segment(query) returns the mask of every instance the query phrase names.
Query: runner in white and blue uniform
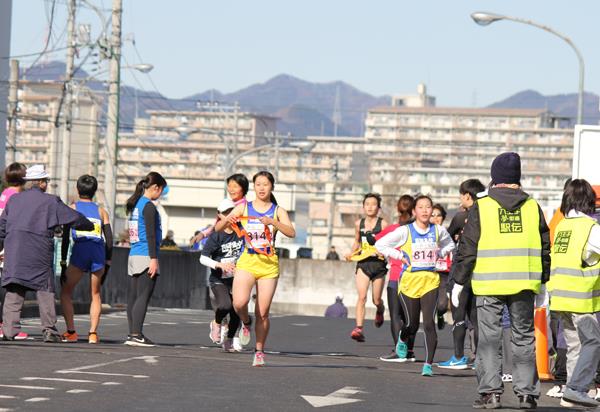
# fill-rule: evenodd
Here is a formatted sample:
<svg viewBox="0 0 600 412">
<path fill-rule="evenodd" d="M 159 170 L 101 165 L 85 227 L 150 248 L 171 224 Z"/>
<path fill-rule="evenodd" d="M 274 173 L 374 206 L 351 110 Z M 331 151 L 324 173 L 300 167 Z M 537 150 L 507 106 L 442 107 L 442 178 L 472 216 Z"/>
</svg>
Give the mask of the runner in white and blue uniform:
<svg viewBox="0 0 600 412">
<path fill-rule="evenodd" d="M 112 233 L 108 213 L 96 203 L 92 201 L 95 195 L 98 185 L 96 178 L 89 175 L 82 175 L 77 182 L 79 200 L 70 206 L 85 216 L 94 226 L 93 231 L 78 231 L 67 226 L 63 227 L 63 238 L 61 252 L 61 302 L 67 330 L 62 336 L 63 342 L 78 342 L 78 336 L 75 329 L 72 296 L 73 290 L 80 280 L 84 273 L 91 273 L 90 283 L 91 287 L 90 324 L 88 336 L 88 342 L 94 344 L 99 342 L 97 331 L 101 310 L 101 297 L 100 292 L 102 280 L 110 264 L 112 252 Z M 71 236 L 73 241 L 69 266 L 65 267 Z"/>
</svg>

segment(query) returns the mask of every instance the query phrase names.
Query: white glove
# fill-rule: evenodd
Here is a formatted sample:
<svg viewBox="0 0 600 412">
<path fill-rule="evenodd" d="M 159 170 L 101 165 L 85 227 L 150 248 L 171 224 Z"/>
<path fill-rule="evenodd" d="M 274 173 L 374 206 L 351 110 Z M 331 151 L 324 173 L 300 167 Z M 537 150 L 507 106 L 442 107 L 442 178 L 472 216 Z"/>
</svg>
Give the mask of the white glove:
<svg viewBox="0 0 600 412">
<path fill-rule="evenodd" d="M 456 309 L 459 305 L 459 297 L 464 287 L 465 286 L 461 285 L 455 283 L 453 289 L 452 288 L 451 299 L 452 304 Z"/>
<path fill-rule="evenodd" d="M 540 291 L 536 296 L 535 299 L 535 308 L 547 308 L 549 304 L 549 295 L 546 288 L 545 284 L 541 286 Z"/>
</svg>

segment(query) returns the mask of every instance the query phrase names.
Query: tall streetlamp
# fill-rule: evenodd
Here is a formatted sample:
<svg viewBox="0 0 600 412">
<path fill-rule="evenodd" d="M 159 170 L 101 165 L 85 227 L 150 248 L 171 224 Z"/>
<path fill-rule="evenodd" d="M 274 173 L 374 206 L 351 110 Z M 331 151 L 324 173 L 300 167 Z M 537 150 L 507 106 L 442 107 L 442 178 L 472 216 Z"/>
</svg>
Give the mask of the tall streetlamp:
<svg viewBox="0 0 600 412">
<path fill-rule="evenodd" d="M 574 51 L 578 59 L 579 65 L 579 80 L 578 99 L 577 120 L 577 124 L 583 124 L 583 106 L 584 84 L 584 61 L 582 55 L 570 38 L 545 25 L 540 24 L 530 20 L 521 18 L 486 12 L 475 12 L 471 14 L 471 18 L 478 24 L 482 26 L 486 26 L 497 21 L 506 20 L 517 22 L 536 27 L 555 35 L 565 41 Z"/>
</svg>

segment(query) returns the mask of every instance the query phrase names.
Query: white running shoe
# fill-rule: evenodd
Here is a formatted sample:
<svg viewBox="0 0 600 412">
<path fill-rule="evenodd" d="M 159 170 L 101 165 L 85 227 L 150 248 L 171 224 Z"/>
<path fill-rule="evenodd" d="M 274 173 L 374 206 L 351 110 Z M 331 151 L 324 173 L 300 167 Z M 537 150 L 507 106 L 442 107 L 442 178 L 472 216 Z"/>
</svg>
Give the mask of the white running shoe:
<svg viewBox="0 0 600 412">
<path fill-rule="evenodd" d="M 239 336 L 238 338 L 237 336 L 233 338 L 233 348 L 235 352 L 242 352 L 243 350 L 243 348 L 240 342 Z"/>
<path fill-rule="evenodd" d="M 257 367 L 261 367 L 265 366 L 265 359 L 264 361 L 265 356 L 263 352 L 261 351 L 257 351 L 254 353 L 254 357 L 252 366 Z"/>
<path fill-rule="evenodd" d="M 555 385 L 545 394 L 548 396 L 554 398 L 562 398 L 565 385 Z"/>
<path fill-rule="evenodd" d="M 209 337 L 213 343 L 219 345 L 221 342 L 221 327 L 214 320 L 210 322 L 209 327 Z"/>
<path fill-rule="evenodd" d="M 242 323 L 242 325 L 239 332 L 239 340 L 241 345 L 244 346 L 248 345 L 251 339 L 251 325 L 246 325 Z"/>
</svg>

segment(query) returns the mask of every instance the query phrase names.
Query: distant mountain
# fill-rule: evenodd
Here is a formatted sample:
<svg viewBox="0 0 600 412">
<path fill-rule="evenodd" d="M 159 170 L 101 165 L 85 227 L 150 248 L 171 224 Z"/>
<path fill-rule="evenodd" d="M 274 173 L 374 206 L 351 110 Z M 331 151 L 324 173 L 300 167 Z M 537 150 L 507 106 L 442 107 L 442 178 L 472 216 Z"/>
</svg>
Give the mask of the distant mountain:
<svg viewBox="0 0 600 412">
<path fill-rule="evenodd" d="M 545 96 L 534 90 L 525 90 L 489 106 L 499 108 L 544 108 L 562 116 L 571 118 L 573 123 L 576 119 L 578 94 L 564 94 Z M 584 106 L 583 111 L 585 124 L 599 124 L 600 120 L 599 104 L 600 100 L 598 95 L 591 93 L 584 93 Z"/>
</svg>

